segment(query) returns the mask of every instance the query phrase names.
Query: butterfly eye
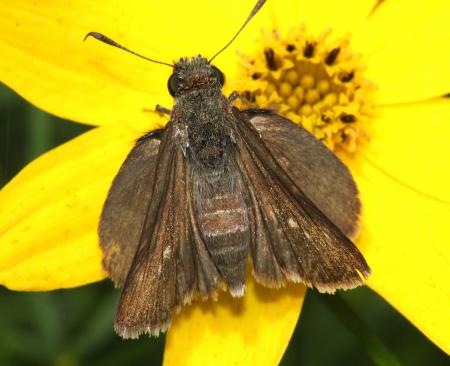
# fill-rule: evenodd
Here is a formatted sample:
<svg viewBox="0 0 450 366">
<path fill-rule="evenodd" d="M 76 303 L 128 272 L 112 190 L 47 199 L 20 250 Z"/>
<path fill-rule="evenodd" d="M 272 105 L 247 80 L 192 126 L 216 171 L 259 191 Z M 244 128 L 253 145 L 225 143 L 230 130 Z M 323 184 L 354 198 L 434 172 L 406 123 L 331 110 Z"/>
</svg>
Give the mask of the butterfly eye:
<svg viewBox="0 0 450 366">
<path fill-rule="evenodd" d="M 180 83 L 180 79 L 178 75 L 179 74 L 174 73 L 169 77 L 168 82 L 168 89 L 171 96 L 175 97 L 175 96 L 178 92 Z"/>
<path fill-rule="evenodd" d="M 219 82 L 221 86 L 223 86 L 225 81 L 225 77 L 224 75 L 217 67 L 213 66 L 212 67 L 212 71 L 213 69 L 214 76 Z"/>
</svg>

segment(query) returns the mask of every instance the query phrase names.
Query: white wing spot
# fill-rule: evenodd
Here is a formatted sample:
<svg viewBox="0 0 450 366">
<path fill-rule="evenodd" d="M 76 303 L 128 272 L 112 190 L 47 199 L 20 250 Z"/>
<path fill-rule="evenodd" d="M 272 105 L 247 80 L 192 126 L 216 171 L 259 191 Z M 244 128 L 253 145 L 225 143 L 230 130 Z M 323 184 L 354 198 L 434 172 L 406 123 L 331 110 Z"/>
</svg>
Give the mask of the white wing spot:
<svg viewBox="0 0 450 366">
<path fill-rule="evenodd" d="M 293 218 L 289 218 L 288 223 L 291 228 L 299 228 L 299 225 L 297 223 Z"/>
<path fill-rule="evenodd" d="M 171 249 L 172 248 L 168 247 L 164 249 L 163 254 L 163 258 L 165 259 L 169 258 L 169 257 L 171 253 Z"/>
</svg>

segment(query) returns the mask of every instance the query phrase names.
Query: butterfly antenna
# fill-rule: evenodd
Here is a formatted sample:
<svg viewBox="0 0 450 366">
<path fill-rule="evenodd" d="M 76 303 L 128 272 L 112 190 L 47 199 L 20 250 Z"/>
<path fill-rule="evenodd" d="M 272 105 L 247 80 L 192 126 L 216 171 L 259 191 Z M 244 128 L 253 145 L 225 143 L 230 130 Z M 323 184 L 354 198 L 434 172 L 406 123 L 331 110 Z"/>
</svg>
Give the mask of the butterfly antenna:
<svg viewBox="0 0 450 366">
<path fill-rule="evenodd" d="M 90 36 L 102 42 L 115 47 L 123 50 L 139 57 L 152 62 L 168 66 L 173 68 L 174 66 L 171 64 L 152 59 L 139 54 L 123 46 L 106 36 L 100 33 L 96 32 L 89 32 L 85 37 L 83 41 L 84 41 Z"/>
<path fill-rule="evenodd" d="M 211 63 L 213 59 L 214 59 L 228 47 L 237 37 L 249 22 L 256 14 L 262 7 L 266 2 L 266 0 L 259 0 L 257 2 L 249 15 L 246 20 L 241 27 L 229 42 L 221 49 L 211 58 L 210 58 L 208 62 Z"/>
</svg>

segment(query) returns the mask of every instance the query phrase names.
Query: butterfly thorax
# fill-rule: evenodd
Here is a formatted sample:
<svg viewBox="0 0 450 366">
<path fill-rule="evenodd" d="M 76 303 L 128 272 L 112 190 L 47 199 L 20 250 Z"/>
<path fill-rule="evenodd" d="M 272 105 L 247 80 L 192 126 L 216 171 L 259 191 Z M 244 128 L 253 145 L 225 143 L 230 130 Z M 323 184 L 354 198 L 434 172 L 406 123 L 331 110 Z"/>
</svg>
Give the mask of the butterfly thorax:
<svg viewBox="0 0 450 366">
<path fill-rule="evenodd" d="M 178 92 L 175 96 L 175 103 L 172 115 L 173 121 L 183 133 L 184 137 L 180 142 L 185 152 L 199 168 L 209 170 L 222 171 L 228 158 L 234 154 L 234 146 L 232 142 L 229 119 L 232 118 L 231 111 L 228 100 L 222 93 L 222 87 L 217 78 L 216 70 L 203 58 L 199 56 L 191 59 L 182 59 L 175 64 L 176 86 Z"/>
</svg>

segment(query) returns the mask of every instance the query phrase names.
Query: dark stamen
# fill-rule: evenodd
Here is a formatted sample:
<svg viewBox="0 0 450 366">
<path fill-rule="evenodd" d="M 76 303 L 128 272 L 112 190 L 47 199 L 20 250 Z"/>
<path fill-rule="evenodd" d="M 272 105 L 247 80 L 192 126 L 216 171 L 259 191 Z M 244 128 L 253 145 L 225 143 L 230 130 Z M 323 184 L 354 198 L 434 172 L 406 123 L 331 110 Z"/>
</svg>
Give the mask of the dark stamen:
<svg viewBox="0 0 450 366">
<path fill-rule="evenodd" d="M 351 72 L 345 75 L 341 78 L 341 81 L 345 83 L 348 82 L 349 82 L 353 79 L 354 75 L 354 71 L 351 71 Z"/>
<path fill-rule="evenodd" d="M 288 44 L 286 48 L 287 51 L 289 52 L 293 52 L 295 49 L 296 51 L 296 49 L 295 45 L 289 44 Z"/>
<path fill-rule="evenodd" d="M 340 51 L 340 47 L 339 47 L 332 49 L 328 55 L 325 60 L 325 63 L 328 65 L 332 65 L 336 59 Z"/>
<path fill-rule="evenodd" d="M 304 57 L 309 58 L 311 58 L 313 56 L 315 48 L 315 43 L 313 43 L 307 42 L 303 53 Z"/>
<path fill-rule="evenodd" d="M 331 118 L 330 117 L 325 115 L 326 114 L 322 114 L 321 119 L 322 121 L 326 123 L 330 123 L 331 122 Z"/>
<path fill-rule="evenodd" d="M 276 63 L 274 50 L 270 48 L 267 48 L 264 52 L 266 60 L 267 65 L 269 69 L 273 71 L 277 70 L 278 67 L 277 67 Z"/>
<path fill-rule="evenodd" d="M 250 103 L 254 103 L 256 102 L 256 98 L 254 94 L 248 90 L 243 92 L 242 96 L 244 100 Z"/>
<path fill-rule="evenodd" d="M 251 77 L 252 77 L 253 80 L 255 80 L 259 79 L 262 75 L 261 73 L 256 72 L 254 73 L 253 73 Z"/>
<path fill-rule="evenodd" d="M 344 114 L 340 116 L 341 121 L 344 123 L 352 123 L 356 121 L 356 117 L 354 115 L 348 114 Z"/>
</svg>

